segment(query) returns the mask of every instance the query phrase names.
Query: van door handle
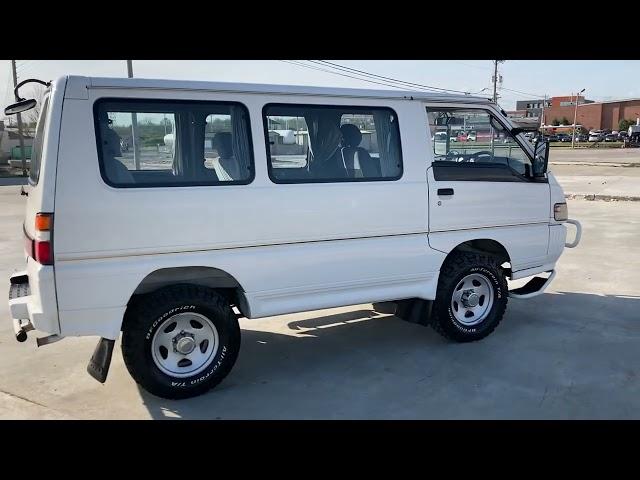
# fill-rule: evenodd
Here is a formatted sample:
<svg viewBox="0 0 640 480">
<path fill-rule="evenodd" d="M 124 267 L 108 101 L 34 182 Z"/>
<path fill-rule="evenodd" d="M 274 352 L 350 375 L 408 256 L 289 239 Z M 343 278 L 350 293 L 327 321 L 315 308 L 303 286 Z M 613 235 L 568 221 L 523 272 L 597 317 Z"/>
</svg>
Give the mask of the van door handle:
<svg viewBox="0 0 640 480">
<path fill-rule="evenodd" d="M 440 195 L 446 196 L 450 196 L 454 195 L 454 189 L 452 188 L 443 188 L 437 190 L 437 194 Z"/>
</svg>

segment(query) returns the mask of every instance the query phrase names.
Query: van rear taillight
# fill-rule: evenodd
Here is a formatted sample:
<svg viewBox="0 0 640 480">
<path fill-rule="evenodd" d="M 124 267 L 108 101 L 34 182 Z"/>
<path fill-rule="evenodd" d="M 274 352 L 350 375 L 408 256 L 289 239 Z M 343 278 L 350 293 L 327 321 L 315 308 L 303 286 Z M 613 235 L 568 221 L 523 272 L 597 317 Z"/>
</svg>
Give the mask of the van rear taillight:
<svg viewBox="0 0 640 480">
<path fill-rule="evenodd" d="M 33 251 L 34 253 L 33 258 L 39 263 L 43 265 L 53 265 L 53 254 L 50 241 L 34 241 L 34 246 Z"/>
<path fill-rule="evenodd" d="M 49 213 L 37 213 L 35 219 L 35 227 L 36 231 L 51 231 L 53 226 L 53 214 Z"/>
<path fill-rule="evenodd" d="M 27 233 L 25 228 L 24 234 L 25 236 L 25 252 L 39 263 L 43 265 L 53 265 L 53 251 L 51 237 L 53 230 L 53 214 L 47 213 L 37 213 L 35 222 L 36 237 L 44 237 L 49 239 L 32 239 Z"/>
</svg>

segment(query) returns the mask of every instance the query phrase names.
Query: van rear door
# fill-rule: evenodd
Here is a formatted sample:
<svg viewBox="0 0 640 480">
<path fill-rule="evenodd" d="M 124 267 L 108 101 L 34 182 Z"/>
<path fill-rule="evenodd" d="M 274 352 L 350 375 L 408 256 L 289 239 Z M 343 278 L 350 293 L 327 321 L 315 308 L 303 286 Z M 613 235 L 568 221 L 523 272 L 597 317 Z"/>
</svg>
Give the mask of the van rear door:
<svg viewBox="0 0 640 480">
<path fill-rule="evenodd" d="M 56 176 L 59 136 L 63 104 L 67 78 L 63 77 L 53 83 L 45 92 L 40 108 L 33 144 L 27 184 L 24 189 L 27 193 L 24 226 L 26 269 L 16 275 L 21 279 L 27 278 L 29 295 L 19 301 L 25 304 L 32 324 L 39 331 L 55 334 L 60 332 L 53 263 L 54 257 L 54 234 L 55 224 L 54 213 Z"/>
</svg>

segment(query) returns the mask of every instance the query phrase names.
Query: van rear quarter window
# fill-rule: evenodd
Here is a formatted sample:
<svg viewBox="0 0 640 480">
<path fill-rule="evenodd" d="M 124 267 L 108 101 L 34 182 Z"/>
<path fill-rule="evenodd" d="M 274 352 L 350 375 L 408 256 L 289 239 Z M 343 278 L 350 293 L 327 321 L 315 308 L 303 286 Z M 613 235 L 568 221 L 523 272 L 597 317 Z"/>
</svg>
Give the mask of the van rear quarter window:
<svg viewBox="0 0 640 480">
<path fill-rule="evenodd" d="M 268 151 L 269 171 L 270 178 L 276 183 L 301 183 L 396 180 L 402 176 L 402 158 L 397 115 L 390 108 L 283 104 L 269 104 L 263 110 L 265 133 Z"/>
<path fill-rule="evenodd" d="M 254 178 L 254 165 L 248 111 L 242 104 L 228 102 L 159 101 L 123 99 L 100 99 L 94 105 L 94 117 L 100 170 L 105 183 L 115 187 L 148 187 L 249 184 Z"/>
<path fill-rule="evenodd" d="M 48 114 L 49 104 L 49 95 L 44 100 L 36 128 L 36 130 L 31 157 L 30 161 L 29 176 L 29 181 L 34 185 L 38 184 L 39 179 L 41 164 L 43 145 L 44 130 Z"/>
</svg>

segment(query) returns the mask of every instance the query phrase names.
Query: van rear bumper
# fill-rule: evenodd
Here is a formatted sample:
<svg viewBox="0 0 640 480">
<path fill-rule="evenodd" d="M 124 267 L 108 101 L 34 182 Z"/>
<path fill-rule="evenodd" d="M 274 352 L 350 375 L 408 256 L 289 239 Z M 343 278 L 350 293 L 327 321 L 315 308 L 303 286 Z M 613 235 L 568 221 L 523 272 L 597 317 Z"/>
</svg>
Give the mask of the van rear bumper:
<svg viewBox="0 0 640 480">
<path fill-rule="evenodd" d="M 10 279 L 9 302 L 9 310 L 16 335 L 23 331 L 34 329 L 47 333 L 54 334 L 60 334 L 57 311 L 57 304 L 55 296 L 54 276 L 53 267 L 40 265 L 29 257 L 26 270 L 17 272 L 11 275 Z"/>
</svg>

